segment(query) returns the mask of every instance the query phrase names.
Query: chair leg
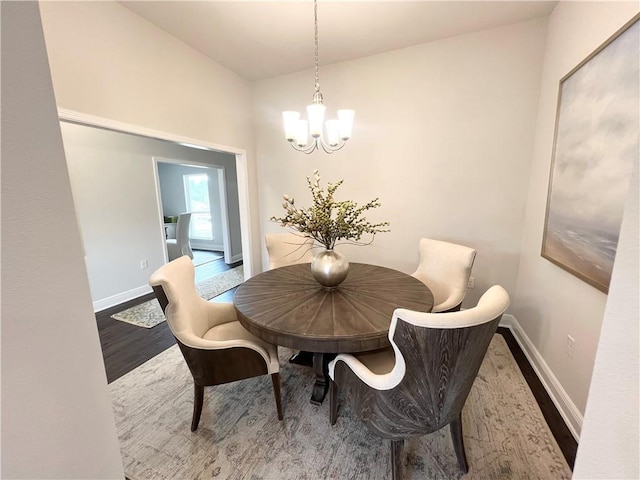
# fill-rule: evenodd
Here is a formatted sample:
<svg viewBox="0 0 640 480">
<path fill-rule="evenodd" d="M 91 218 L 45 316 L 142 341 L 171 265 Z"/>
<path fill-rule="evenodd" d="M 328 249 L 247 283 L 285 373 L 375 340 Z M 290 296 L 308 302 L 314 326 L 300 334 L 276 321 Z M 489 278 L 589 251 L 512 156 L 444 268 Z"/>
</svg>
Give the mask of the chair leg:
<svg viewBox="0 0 640 480">
<path fill-rule="evenodd" d="M 392 476 L 392 480 L 402 480 L 402 466 L 403 462 L 402 455 L 404 440 L 391 440 L 391 458 Z"/>
<path fill-rule="evenodd" d="M 329 390 L 330 408 L 330 424 L 335 425 L 337 418 L 337 411 L 338 407 L 337 402 L 338 398 L 338 388 L 334 380 L 330 380 Z"/>
<path fill-rule="evenodd" d="M 275 373 L 270 375 L 271 376 L 276 404 L 278 417 L 279 420 L 283 420 L 283 412 L 282 410 L 281 399 L 280 380 L 279 373 Z"/>
<path fill-rule="evenodd" d="M 197 430 L 199 423 L 201 415 L 203 405 L 204 387 L 198 385 L 194 383 L 194 406 L 192 419 L 191 430 L 193 432 Z"/>
<path fill-rule="evenodd" d="M 457 457 L 459 468 L 461 472 L 466 474 L 468 471 L 468 465 L 465 451 L 464 446 L 462 428 L 462 414 L 460 413 L 457 418 L 450 423 L 450 430 L 453 444 L 455 452 Z"/>
</svg>

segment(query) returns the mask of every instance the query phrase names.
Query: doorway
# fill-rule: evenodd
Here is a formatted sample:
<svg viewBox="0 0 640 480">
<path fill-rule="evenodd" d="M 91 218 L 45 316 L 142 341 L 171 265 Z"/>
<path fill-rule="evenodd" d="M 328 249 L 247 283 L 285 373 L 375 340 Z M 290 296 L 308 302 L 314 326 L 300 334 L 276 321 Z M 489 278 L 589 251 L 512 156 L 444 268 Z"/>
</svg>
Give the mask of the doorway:
<svg viewBox="0 0 640 480">
<path fill-rule="evenodd" d="M 190 238 L 192 249 L 218 252 L 222 252 L 226 263 L 231 264 L 242 260 L 241 241 L 239 202 L 237 196 L 228 191 L 237 191 L 237 176 L 224 165 L 205 165 L 183 159 L 154 157 L 155 170 L 158 181 L 158 207 L 167 228 L 167 219 L 175 219 L 180 213 L 187 212 L 191 213 Z"/>
<path fill-rule="evenodd" d="M 235 149 L 187 139 L 138 127 L 84 115 L 59 111 L 68 163 L 74 163 L 69 169 L 78 221 L 83 239 L 85 258 L 95 312 L 99 311 L 145 295 L 151 291 L 148 282 L 149 274 L 166 261 L 163 220 L 158 207 L 158 181 L 153 158 L 182 158 L 185 150 L 194 155 L 199 151 L 200 155 L 194 163 L 202 167 L 219 167 L 222 163 L 210 157 L 227 156 L 229 165 L 233 165 L 238 214 L 237 222 L 236 255 L 240 252 L 246 279 L 252 275 L 253 255 L 251 249 L 246 157 L 243 151 Z M 114 150 L 113 141 L 114 134 L 129 148 L 124 155 Z M 161 150 L 154 151 L 139 146 L 151 142 L 163 146 Z M 65 130 L 75 130 L 73 141 L 69 143 Z M 231 169 L 224 165 L 226 176 L 231 177 Z"/>
</svg>

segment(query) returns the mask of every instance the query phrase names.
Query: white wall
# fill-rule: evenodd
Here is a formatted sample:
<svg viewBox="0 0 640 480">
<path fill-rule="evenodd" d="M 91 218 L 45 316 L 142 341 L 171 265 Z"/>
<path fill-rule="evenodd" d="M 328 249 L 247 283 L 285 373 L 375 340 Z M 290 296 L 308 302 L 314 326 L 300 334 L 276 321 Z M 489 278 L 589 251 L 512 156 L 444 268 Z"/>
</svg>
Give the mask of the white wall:
<svg viewBox="0 0 640 480">
<path fill-rule="evenodd" d="M 2 86 L 2 380 L 1 478 L 6 479 L 20 478 L 37 479 L 112 479 L 124 477 L 105 373 L 81 250 L 81 241 L 75 217 L 41 26 L 37 2 L 1 2 Z"/>
<path fill-rule="evenodd" d="M 301 206 L 311 202 L 304 178 L 318 168 L 324 181 L 345 179 L 336 196 L 361 202 L 380 197 L 382 207 L 370 214 L 371 220 L 390 220 L 392 232 L 379 235 L 369 247 L 344 246 L 341 251 L 352 261 L 365 261 L 413 273 L 418 263 L 418 240 L 425 236 L 473 246 L 479 251 L 473 271 L 477 287 L 468 293 L 465 306 L 473 305 L 489 286 L 498 283 L 513 293 L 515 286 L 537 107 L 547 20 L 538 20 L 448 39 L 320 68 L 320 82 L 328 110 L 334 114 L 338 108 L 353 108 L 356 112 L 353 136 L 344 149 L 330 156 L 317 152 L 309 156 L 293 151 L 285 140 L 281 120 L 282 110 L 302 110 L 313 94 L 313 71 L 261 81 L 255 86 L 257 150 L 260 184 L 260 217 L 264 234 L 282 228 L 267 219 L 283 212 L 281 194 L 291 194 Z"/>
<path fill-rule="evenodd" d="M 628 200 L 625 210 L 614 268 L 597 352 L 581 438 L 573 478 L 581 479 L 610 478 L 631 480 L 640 478 L 639 401 L 640 383 L 640 336 L 638 292 L 640 292 L 639 272 L 640 262 L 639 245 L 640 241 L 639 222 L 640 216 L 639 201 L 640 197 L 638 159 L 636 159 L 634 176 L 631 182 Z"/>
<path fill-rule="evenodd" d="M 164 141 L 69 123 L 62 121 L 61 126 L 76 212 L 83 239 L 85 258 L 95 311 L 101 310 L 151 292 L 148 282 L 150 273 L 164 264 L 165 244 L 163 221 L 159 208 L 153 158 L 179 159 L 196 163 L 222 166 L 225 170 L 228 184 L 227 194 L 228 210 L 237 213 L 230 215 L 231 255 L 242 255 L 241 235 L 238 211 L 237 181 L 234 156 L 186 147 Z M 148 268 L 143 270 L 139 265 L 142 260 L 148 260 Z"/>
<path fill-rule="evenodd" d="M 638 2 L 561 2 L 550 17 L 537 123 L 521 250 L 517 287 L 513 292 L 512 311 L 531 347 L 540 354 L 538 369 L 549 371 L 548 383 L 559 385 L 558 400 L 567 403 L 572 428 L 579 433 L 582 414 L 585 408 L 606 300 L 606 295 L 551 263 L 540 256 L 551 161 L 559 81 L 572 69 L 631 18 L 638 10 Z M 566 353 L 567 334 L 575 339 L 574 357 L 570 359 Z"/>
<path fill-rule="evenodd" d="M 79 2 L 41 2 L 42 18 L 55 93 L 58 107 L 119 122 L 191 138 L 246 151 L 249 193 L 248 204 L 251 211 L 250 239 L 254 244 L 253 249 L 259 251 L 260 243 L 257 224 L 257 189 L 251 117 L 251 92 L 249 83 L 115 2 Z"/>
</svg>

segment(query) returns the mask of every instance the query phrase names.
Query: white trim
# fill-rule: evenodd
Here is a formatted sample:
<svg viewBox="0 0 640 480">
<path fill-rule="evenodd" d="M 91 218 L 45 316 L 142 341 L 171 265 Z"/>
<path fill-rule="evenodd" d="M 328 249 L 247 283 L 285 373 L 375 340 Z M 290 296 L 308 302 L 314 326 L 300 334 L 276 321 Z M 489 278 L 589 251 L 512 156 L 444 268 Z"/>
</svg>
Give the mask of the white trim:
<svg viewBox="0 0 640 480">
<path fill-rule="evenodd" d="M 100 311 L 140 297 L 147 294 L 152 293 L 152 289 L 147 284 L 115 295 L 110 297 L 93 302 L 94 314 Z"/>
<path fill-rule="evenodd" d="M 564 420 L 575 440 L 579 441 L 580 433 L 582 428 L 583 416 L 555 376 L 550 368 L 532 342 L 526 334 L 514 316 L 510 314 L 504 314 L 500 323 L 501 327 L 509 328 L 532 367 L 537 376 Z"/>
<path fill-rule="evenodd" d="M 121 132 L 131 133 L 147 137 L 170 141 L 181 144 L 188 144 L 193 147 L 205 147 L 212 150 L 239 155 L 245 155 L 245 150 L 213 143 L 203 140 L 186 137 L 131 124 L 61 108 L 58 108 L 58 116 L 60 120 L 103 128 Z"/>
<path fill-rule="evenodd" d="M 209 251 L 213 252 L 220 253 L 224 256 L 224 246 L 221 244 L 213 244 L 209 242 L 203 243 L 199 243 L 199 240 L 189 239 L 193 250 L 200 250 Z"/>
<path fill-rule="evenodd" d="M 147 137 L 174 142 L 180 144 L 188 144 L 195 147 L 202 147 L 216 151 L 235 154 L 238 189 L 240 222 L 241 226 L 242 253 L 236 261 L 244 260 L 244 267 L 245 279 L 251 278 L 253 269 L 254 253 L 251 247 L 251 214 L 249 202 L 249 189 L 246 150 L 213 143 L 206 141 L 155 130 L 140 126 L 117 121 L 58 107 L 58 116 L 60 120 L 122 132 L 135 134 Z M 232 261 L 238 256 L 232 256 Z"/>
<path fill-rule="evenodd" d="M 243 254 L 241 253 L 239 254 L 237 254 L 231 257 L 231 262 L 227 262 L 230 263 L 234 263 L 243 260 Z M 247 268 L 246 266 L 242 267 L 244 268 L 245 280 L 251 278 L 248 274 L 247 276 Z M 225 263 L 227 263 L 226 261 L 225 259 Z"/>
<path fill-rule="evenodd" d="M 232 263 L 231 258 L 231 244 L 229 220 L 227 196 L 226 177 L 226 170 L 223 168 L 218 170 L 217 174 L 219 196 L 220 212 L 221 218 L 224 259 L 227 264 Z"/>
<path fill-rule="evenodd" d="M 161 191 L 159 174 L 158 165 L 159 160 L 154 156 L 152 159 L 154 180 L 155 182 L 155 190 L 158 220 L 160 226 L 159 233 L 159 241 L 163 248 L 164 260 L 165 263 L 168 263 L 168 250 L 166 242 L 164 219 L 162 212 L 162 208 Z"/>
<path fill-rule="evenodd" d="M 246 154 L 244 152 L 240 154 L 236 154 L 236 169 L 238 188 L 239 209 L 240 213 L 241 229 L 242 253 L 238 259 L 234 260 L 238 255 L 232 257 L 232 261 L 238 261 L 243 260 L 244 274 L 245 280 L 253 277 L 253 266 L 255 256 L 252 247 L 251 216 L 250 216 L 249 193 L 248 170 Z"/>
</svg>

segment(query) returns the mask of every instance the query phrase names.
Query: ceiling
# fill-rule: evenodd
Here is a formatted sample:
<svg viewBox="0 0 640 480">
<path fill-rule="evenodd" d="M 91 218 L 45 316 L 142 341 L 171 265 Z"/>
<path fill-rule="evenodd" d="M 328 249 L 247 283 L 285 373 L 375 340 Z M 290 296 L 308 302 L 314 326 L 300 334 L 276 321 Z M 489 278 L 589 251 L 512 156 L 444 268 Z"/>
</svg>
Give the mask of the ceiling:
<svg viewBox="0 0 640 480">
<path fill-rule="evenodd" d="M 313 4 L 312 0 L 264 1 L 195 1 L 175 0 L 171 1 L 123 1 L 119 3 L 212 59 L 250 81 L 282 75 L 312 68 L 314 63 L 314 39 Z M 558 1 L 400 1 L 342 1 L 320 0 L 318 4 L 319 38 L 319 64 L 324 65 L 380 53 L 449 37 L 520 22 L 549 15 Z"/>
</svg>

